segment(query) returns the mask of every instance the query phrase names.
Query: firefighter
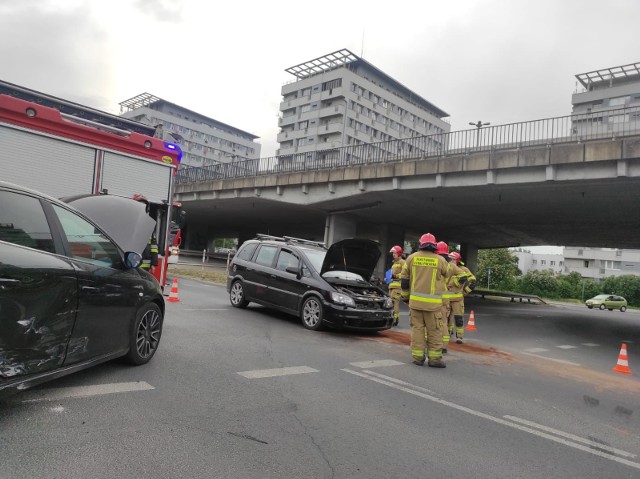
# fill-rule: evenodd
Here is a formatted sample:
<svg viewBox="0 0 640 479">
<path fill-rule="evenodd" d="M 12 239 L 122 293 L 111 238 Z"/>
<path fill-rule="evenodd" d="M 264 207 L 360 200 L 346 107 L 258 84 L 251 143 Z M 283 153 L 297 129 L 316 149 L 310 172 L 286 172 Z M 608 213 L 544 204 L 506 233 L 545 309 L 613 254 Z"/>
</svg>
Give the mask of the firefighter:
<svg viewBox="0 0 640 479">
<path fill-rule="evenodd" d="M 450 315 L 450 305 L 451 293 L 449 293 L 448 288 L 446 288 L 442 295 L 443 302 L 442 307 L 443 316 L 447 327 L 443 333 L 442 341 L 443 345 L 441 353 L 446 354 L 448 350 L 448 346 L 452 332 L 453 326 L 449 323 L 448 319 Z M 449 253 L 448 245 L 443 241 L 439 241 L 436 246 L 436 253 L 448 262 L 450 261 L 448 257 Z"/>
<path fill-rule="evenodd" d="M 389 296 L 392 298 L 394 307 L 393 320 L 393 326 L 397 326 L 399 323 L 399 306 L 401 298 L 401 290 L 400 277 L 405 260 L 402 258 L 403 250 L 400 246 L 396 245 L 391 248 L 390 253 L 392 255 L 391 276 L 391 281 L 389 284 Z"/>
<path fill-rule="evenodd" d="M 411 337 L 411 352 L 414 364 L 423 366 L 425 361 L 425 329 L 428 336 L 427 345 L 428 366 L 438 368 L 445 368 L 446 364 L 442 360 L 442 336 L 446 327 L 442 311 L 442 293 L 444 289 L 444 282 L 449 273 L 449 264 L 440 256 L 436 254 L 436 240 L 433 234 L 427 233 L 421 236 L 419 240 L 419 250 L 408 257 L 402 269 L 401 277 L 402 299 L 408 303 L 410 311 Z"/>
<path fill-rule="evenodd" d="M 477 282 L 475 277 L 469 269 L 464 264 L 461 260 L 461 254 L 455 251 L 450 254 L 452 261 L 458 268 L 464 272 L 466 280 L 463 284 L 453 285 L 450 280 L 450 288 L 457 292 L 458 296 L 455 301 L 452 300 L 451 307 L 450 320 L 452 317 L 455 325 L 456 339 L 456 344 L 463 344 L 464 330 L 464 297 L 472 291 L 476 286 Z"/>
<path fill-rule="evenodd" d="M 142 261 L 140 267 L 148 272 L 151 272 L 151 268 L 158 265 L 159 252 L 155 233 L 152 233 L 145 248 L 142 253 Z M 134 194 L 133 199 L 146 205 L 147 213 L 149 212 L 149 201 L 143 194 Z"/>
</svg>

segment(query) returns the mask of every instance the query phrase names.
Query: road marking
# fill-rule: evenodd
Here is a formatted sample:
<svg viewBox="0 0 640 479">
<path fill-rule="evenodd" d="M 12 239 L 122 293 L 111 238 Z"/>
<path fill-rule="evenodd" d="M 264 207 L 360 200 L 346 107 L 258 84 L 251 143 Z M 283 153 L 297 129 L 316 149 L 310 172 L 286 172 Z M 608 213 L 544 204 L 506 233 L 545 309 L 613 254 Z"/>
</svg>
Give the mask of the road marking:
<svg viewBox="0 0 640 479">
<path fill-rule="evenodd" d="M 184 311 L 225 311 L 231 309 L 231 308 L 209 308 L 205 309 L 184 309 Z"/>
<path fill-rule="evenodd" d="M 599 344 L 593 343 L 582 343 L 583 346 L 591 347 L 595 347 L 599 346 Z"/>
<path fill-rule="evenodd" d="M 376 371 L 365 370 L 364 373 L 389 381 L 393 382 L 393 383 L 405 386 L 410 386 L 415 389 L 425 392 L 429 394 L 434 394 L 434 392 L 426 388 L 420 387 L 404 381 L 388 376 L 375 372 Z M 401 364 L 406 364 L 405 362 Z"/>
<path fill-rule="evenodd" d="M 394 360 L 369 360 L 371 361 L 354 362 L 349 365 L 363 369 L 389 366 L 404 365 L 405 363 Z"/>
<path fill-rule="evenodd" d="M 530 353 L 532 353 L 547 352 L 548 350 L 549 349 L 539 348 L 531 348 L 523 350 Z"/>
<path fill-rule="evenodd" d="M 372 377 L 369 370 L 362 372 L 346 369 L 340 369 L 350 374 L 367 379 L 416 396 L 490 421 L 544 438 L 600 457 L 632 467 L 640 470 L 640 463 L 634 462 L 628 460 L 603 451 L 600 444 L 597 450 L 579 443 L 570 441 L 517 423 L 500 418 L 453 403 L 419 391 L 417 386 L 411 385 L 408 387 L 389 381 L 379 377 Z"/>
<path fill-rule="evenodd" d="M 309 373 L 315 372 L 319 372 L 318 370 L 305 366 L 299 367 L 287 367 L 270 369 L 258 370 L 239 372 L 237 374 L 249 379 L 265 378 Z"/>
<path fill-rule="evenodd" d="M 551 358 L 544 356 L 530 353 L 526 352 L 521 352 L 521 355 L 522 354 L 543 359 L 569 365 L 576 366 L 581 366 L 581 364 L 569 361 Z"/>
<path fill-rule="evenodd" d="M 45 389 L 30 393 L 24 393 L 29 398 L 22 401 L 26 403 L 44 401 L 50 401 L 68 398 L 77 398 L 128 392 L 151 390 L 156 388 L 143 381 L 138 382 L 134 382 L 116 383 L 86 386 L 69 387 L 52 389 Z"/>
<path fill-rule="evenodd" d="M 558 345 L 557 348 L 564 349 L 573 349 L 578 347 L 571 345 L 570 345 Z"/>
<path fill-rule="evenodd" d="M 526 425 L 535 428 L 578 442 L 592 446 L 600 450 L 604 450 L 624 457 L 635 458 L 636 454 L 631 453 L 618 449 L 593 441 L 585 439 L 575 435 L 551 428 L 537 423 L 516 417 L 510 416 L 502 416 L 506 419 Z"/>
</svg>

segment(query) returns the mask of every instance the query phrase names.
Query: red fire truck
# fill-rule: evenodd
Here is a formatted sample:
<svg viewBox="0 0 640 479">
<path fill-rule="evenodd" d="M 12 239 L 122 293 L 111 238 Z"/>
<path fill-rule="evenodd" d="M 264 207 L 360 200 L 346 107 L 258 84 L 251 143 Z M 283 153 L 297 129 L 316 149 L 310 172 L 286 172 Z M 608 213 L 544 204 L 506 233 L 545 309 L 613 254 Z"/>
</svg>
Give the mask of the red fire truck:
<svg viewBox="0 0 640 479">
<path fill-rule="evenodd" d="M 176 218 L 183 217 L 177 210 L 179 203 L 173 203 L 174 178 L 182 156 L 180 148 L 174 144 L 152 136 L 154 128 L 31 90 L 0 81 L 0 168 L 2 180 L 32 188 L 57 198 L 85 194 L 98 194 L 105 193 L 131 197 L 137 194 L 144 195 L 150 204 L 149 213 L 156 221 L 155 235 L 159 249 L 158 265 L 150 271 L 164 288 L 166 281 L 167 266 L 171 248 L 170 235 L 175 235 Z"/>
</svg>

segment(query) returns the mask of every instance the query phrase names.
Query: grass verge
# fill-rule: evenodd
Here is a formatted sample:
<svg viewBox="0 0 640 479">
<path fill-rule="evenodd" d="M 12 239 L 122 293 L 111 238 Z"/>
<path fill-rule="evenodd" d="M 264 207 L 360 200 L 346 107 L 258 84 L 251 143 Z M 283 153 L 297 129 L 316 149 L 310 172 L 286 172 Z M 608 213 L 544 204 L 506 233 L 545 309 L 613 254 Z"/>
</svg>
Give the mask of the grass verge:
<svg viewBox="0 0 640 479">
<path fill-rule="evenodd" d="M 169 273 L 178 277 L 183 277 L 202 280 L 219 284 L 226 284 L 227 276 L 226 271 L 212 271 L 200 269 L 193 269 L 174 267 L 169 270 Z"/>
</svg>

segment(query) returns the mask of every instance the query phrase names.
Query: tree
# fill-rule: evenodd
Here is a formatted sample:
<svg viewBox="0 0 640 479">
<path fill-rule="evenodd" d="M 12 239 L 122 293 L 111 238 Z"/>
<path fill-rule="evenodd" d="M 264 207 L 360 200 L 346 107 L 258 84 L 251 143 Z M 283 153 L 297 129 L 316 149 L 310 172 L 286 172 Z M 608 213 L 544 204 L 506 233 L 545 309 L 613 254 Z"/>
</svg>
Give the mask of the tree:
<svg viewBox="0 0 640 479">
<path fill-rule="evenodd" d="M 475 275 L 481 288 L 488 286 L 493 289 L 497 289 L 509 291 L 514 289 L 516 282 L 516 277 L 522 274 L 518 267 L 518 258 L 506 248 L 500 248 L 498 249 L 492 249 L 480 250 L 478 253 L 478 267 Z M 488 269 L 491 269 L 491 273 L 490 284 L 488 285 L 489 274 Z"/>
</svg>

